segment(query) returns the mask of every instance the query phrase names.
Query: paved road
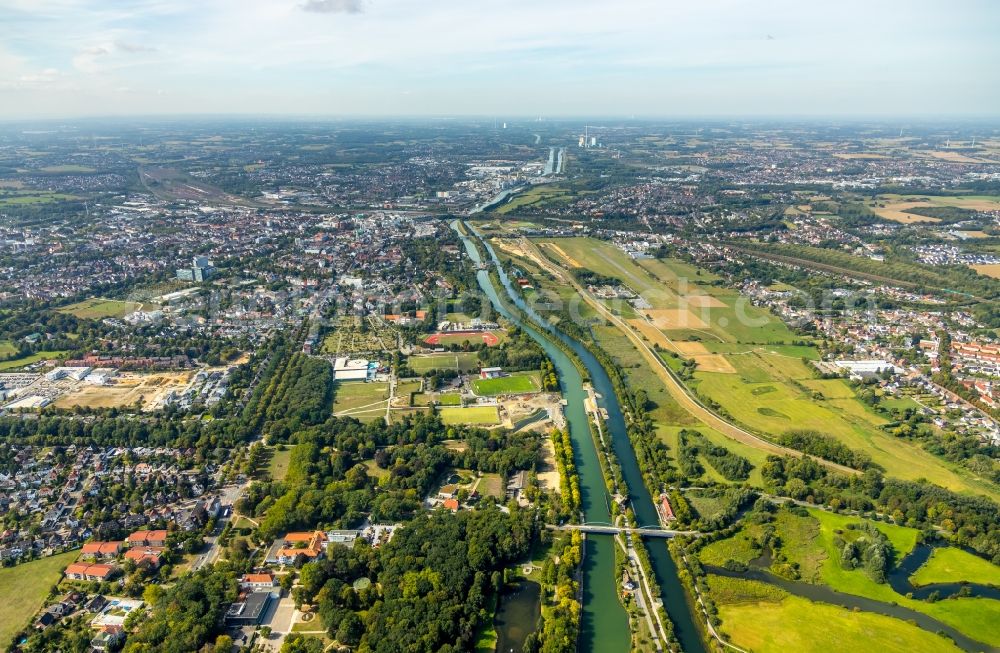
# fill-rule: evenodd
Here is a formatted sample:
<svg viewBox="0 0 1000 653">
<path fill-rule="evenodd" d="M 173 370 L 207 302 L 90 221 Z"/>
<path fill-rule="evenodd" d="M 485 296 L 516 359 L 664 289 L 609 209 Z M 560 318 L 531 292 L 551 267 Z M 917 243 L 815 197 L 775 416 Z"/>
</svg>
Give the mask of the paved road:
<svg viewBox="0 0 1000 653">
<path fill-rule="evenodd" d="M 213 564 L 217 561 L 221 553 L 222 548 L 219 541 L 219 536 L 227 523 L 231 520 L 233 513 L 232 506 L 248 487 L 251 481 L 249 479 L 241 484 L 234 484 L 223 487 L 220 502 L 223 510 L 229 513 L 219 519 L 215 529 L 211 535 L 204 539 L 209 549 L 204 553 L 199 555 L 191 565 L 192 570 L 196 570 L 206 565 Z"/>
<path fill-rule="evenodd" d="M 522 247 L 535 253 L 542 264 L 550 273 L 572 286 L 583 299 L 624 334 L 640 352 L 663 382 L 669 392 L 681 406 L 708 426 L 733 439 L 753 447 L 773 454 L 800 457 L 806 455 L 799 451 L 779 445 L 754 434 L 726 420 L 709 409 L 690 393 L 684 384 L 675 377 L 673 373 L 633 328 L 594 297 L 570 274 L 547 258 L 530 239 L 522 238 Z M 822 465 L 844 474 L 859 475 L 860 471 L 822 459 L 809 456 Z"/>
</svg>

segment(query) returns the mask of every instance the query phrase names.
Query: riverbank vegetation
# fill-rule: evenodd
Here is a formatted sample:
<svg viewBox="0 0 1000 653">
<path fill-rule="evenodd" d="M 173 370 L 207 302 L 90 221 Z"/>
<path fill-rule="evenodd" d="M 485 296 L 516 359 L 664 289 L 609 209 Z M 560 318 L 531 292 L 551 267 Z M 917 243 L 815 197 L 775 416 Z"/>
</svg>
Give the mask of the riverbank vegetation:
<svg viewBox="0 0 1000 653">
<path fill-rule="evenodd" d="M 572 521 L 578 518 L 580 511 L 580 493 L 579 478 L 574 461 L 571 438 L 568 429 L 554 429 L 550 436 L 554 451 L 555 460 L 560 482 L 559 505 L 558 512 L 561 521 Z"/>
</svg>

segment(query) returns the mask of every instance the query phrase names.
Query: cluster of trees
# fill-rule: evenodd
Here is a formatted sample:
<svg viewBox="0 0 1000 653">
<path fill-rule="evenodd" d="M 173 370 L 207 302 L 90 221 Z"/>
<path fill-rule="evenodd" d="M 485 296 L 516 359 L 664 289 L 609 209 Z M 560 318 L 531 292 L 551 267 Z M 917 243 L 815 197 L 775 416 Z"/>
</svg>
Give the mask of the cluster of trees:
<svg viewBox="0 0 1000 653">
<path fill-rule="evenodd" d="M 858 524 L 848 524 L 847 529 L 853 531 L 861 531 L 861 535 L 853 539 L 846 539 L 841 533 L 834 536 L 834 545 L 841 551 L 840 562 L 842 567 L 849 570 L 863 567 L 868 578 L 877 583 L 885 583 L 888 570 L 891 566 L 893 555 L 893 548 L 887 537 L 872 524 L 868 522 Z"/>
<path fill-rule="evenodd" d="M 551 557 L 543 564 L 542 575 L 547 608 L 543 613 L 543 622 L 541 630 L 536 630 L 527 637 L 523 649 L 524 653 L 572 653 L 576 651 L 580 625 L 579 621 L 580 605 L 576 599 L 578 591 L 576 572 L 582 560 L 582 537 L 579 532 L 573 531 L 558 558 L 558 565 Z"/>
<path fill-rule="evenodd" d="M 517 327 L 511 327 L 507 334 L 507 338 L 500 346 L 488 347 L 483 344 L 478 353 L 478 359 L 483 367 L 499 366 L 511 371 L 541 370 L 543 363 L 549 363 L 548 358 L 541 347 L 528 333 Z"/>
<path fill-rule="evenodd" d="M 964 265 L 931 266 L 908 260 L 903 256 L 892 251 L 887 252 L 885 261 L 874 261 L 868 258 L 859 257 L 840 250 L 790 244 L 759 244 L 765 251 L 784 256 L 807 260 L 822 264 L 850 270 L 883 279 L 888 279 L 927 290 L 946 290 L 950 292 L 960 292 L 991 300 L 1000 297 L 1000 282 L 981 275 Z"/>
<path fill-rule="evenodd" d="M 556 465 L 560 478 L 560 498 L 559 515 L 564 520 L 575 520 L 580 510 L 580 498 L 579 477 L 574 463 L 572 443 L 568 429 L 564 430 L 554 429 L 551 435 Z"/>
<path fill-rule="evenodd" d="M 559 391 L 559 380 L 554 366 L 550 360 L 544 360 L 540 367 L 542 383 L 542 389 L 546 391 Z"/>
<path fill-rule="evenodd" d="M 855 469 L 862 470 L 875 466 L 870 457 L 867 453 L 853 450 L 836 439 L 813 430 L 789 430 L 782 434 L 778 440 L 779 444 Z"/>
<path fill-rule="evenodd" d="M 235 573 L 224 564 L 203 568 L 190 574 L 182 576 L 170 587 L 151 585 L 152 590 L 143 594 L 152 609 L 146 616 L 138 610 L 125 621 L 127 629 L 138 628 L 128 639 L 123 653 L 143 653 L 154 650 L 164 653 L 185 653 L 199 650 L 222 632 L 223 616 L 229 605 L 238 597 L 238 586 Z"/>
<path fill-rule="evenodd" d="M 861 476 L 847 476 L 829 472 L 814 460 L 807 458 L 798 459 L 770 456 L 760 469 L 768 491 L 819 504 L 825 504 L 837 509 L 847 509 L 891 518 L 895 523 L 928 531 L 938 528 L 952 534 L 953 543 L 970 547 L 995 563 L 1000 565 L 1000 506 L 985 496 L 962 495 L 925 482 L 915 482 L 883 477 L 879 470 L 870 467 Z"/>
<path fill-rule="evenodd" d="M 390 542 L 379 550 L 377 584 L 381 595 L 365 616 L 365 630 L 357 649 L 364 653 L 393 653 L 400 651 L 450 653 L 469 649 L 479 625 L 492 618 L 492 599 L 502 585 L 502 568 L 527 554 L 541 527 L 533 512 L 513 507 L 508 515 L 496 508 L 455 513 L 439 511 L 416 520 L 398 532 Z"/>
<path fill-rule="evenodd" d="M 698 431 L 683 429 L 679 432 L 680 449 L 678 453 L 678 462 L 681 469 L 689 478 L 698 478 L 705 472 L 698 460 L 699 455 L 703 456 L 722 476 L 731 481 L 744 481 L 748 479 L 753 466 L 748 460 L 722 446 L 713 444 Z"/>
<path fill-rule="evenodd" d="M 267 425 L 268 440 L 272 442 L 286 441 L 289 436 L 300 427 L 313 425 L 323 422 L 331 413 L 334 389 L 332 368 L 327 360 L 312 358 L 300 352 L 295 352 L 288 359 L 280 374 L 276 374 L 270 381 L 264 414 Z"/>
<path fill-rule="evenodd" d="M 533 469 L 537 459 L 539 442 L 534 434 L 445 426 L 436 414 L 416 414 L 392 425 L 377 421 L 365 425 L 352 418 L 332 418 L 320 425 L 295 432 L 289 439 L 295 445 L 284 481 L 255 482 L 237 505 L 239 512 L 260 518 L 259 536 L 265 540 L 291 528 L 308 528 L 318 523 L 346 527 L 356 524 L 370 512 L 373 519 L 394 521 L 410 517 L 420 509 L 422 499 L 449 468 L 462 468 L 508 476 L 518 470 Z M 467 446 L 461 452 L 445 446 L 444 440 L 462 439 Z M 364 463 L 369 459 L 386 474 L 372 475 Z"/>
<path fill-rule="evenodd" d="M 601 274 L 586 268 L 579 267 L 573 269 L 572 274 L 582 285 L 592 285 L 596 286 L 607 285 L 616 287 L 622 284 L 617 278 Z"/>
<path fill-rule="evenodd" d="M 758 498 L 757 491 L 744 486 L 736 487 L 725 487 L 721 486 L 700 491 L 702 496 L 716 498 L 718 507 L 713 514 L 703 514 L 696 509 L 692 508 L 697 517 L 696 525 L 700 531 L 713 531 L 724 528 L 734 521 L 740 513 L 740 511 Z M 688 501 L 684 501 L 685 506 L 690 505 Z M 673 498 L 670 503 L 673 507 Z"/>
</svg>

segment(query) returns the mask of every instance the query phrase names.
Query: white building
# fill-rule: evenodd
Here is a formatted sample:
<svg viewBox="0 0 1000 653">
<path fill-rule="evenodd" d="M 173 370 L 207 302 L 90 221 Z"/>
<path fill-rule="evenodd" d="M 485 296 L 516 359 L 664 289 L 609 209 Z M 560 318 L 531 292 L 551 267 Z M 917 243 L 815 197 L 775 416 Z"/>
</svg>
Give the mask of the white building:
<svg viewBox="0 0 1000 653">
<path fill-rule="evenodd" d="M 350 360 L 346 357 L 335 358 L 334 367 L 335 381 L 367 381 L 369 373 L 369 361 L 364 359 L 358 359 Z"/>
</svg>

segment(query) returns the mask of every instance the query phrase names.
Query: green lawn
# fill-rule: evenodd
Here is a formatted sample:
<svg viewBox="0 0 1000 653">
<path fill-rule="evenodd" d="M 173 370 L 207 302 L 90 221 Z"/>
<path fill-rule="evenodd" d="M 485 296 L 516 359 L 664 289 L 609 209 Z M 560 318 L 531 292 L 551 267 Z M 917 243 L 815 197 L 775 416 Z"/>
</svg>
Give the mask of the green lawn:
<svg viewBox="0 0 1000 653">
<path fill-rule="evenodd" d="M 12 355 L 18 352 L 18 348 L 12 341 L 8 340 L 0 340 L 0 357 L 4 357 Z"/>
<path fill-rule="evenodd" d="M 853 611 L 837 606 L 813 602 L 800 597 L 788 596 L 780 601 L 765 601 L 719 605 L 719 615 L 722 621 L 721 629 L 735 645 L 759 653 L 786 653 L 792 651 L 799 653 L 839 651 L 865 651 L 876 645 L 880 653 L 914 653 L 957 652 L 961 650 L 949 640 L 904 621 L 877 614 Z"/>
<path fill-rule="evenodd" d="M 333 412 L 338 416 L 352 416 L 364 422 L 368 422 L 383 418 L 388 401 L 388 383 L 348 382 L 339 382 L 335 384 Z"/>
<path fill-rule="evenodd" d="M 836 590 L 870 598 L 889 603 L 895 602 L 905 607 L 924 613 L 953 627 L 969 636 L 993 646 L 1000 646 L 1000 601 L 990 599 L 972 598 L 949 599 L 932 603 L 909 599 L 893 591 L 888 584 L 879 584 L 870 580 L 862 569 L 846 570 L 839 563 L 839 552 L 833 544 L 836 529 L 846 531 L 847 523 L 860 523 L 860 518 L 812 509 L 809 513 L 821 522 L 818 543 L 825 549 L 827 557 L 820 567 L 820 581 Z M 917 530 L 876 521 L 872 523 L 886 535 L 895 550 L 897 559 L 902 558 L 916 546 Z"/>
<path fill-rule="evenodd" d="M 454 353 L 443 353 L 409 357 L 406 364 L 415 372 L 421 374 L 434 369 L 453 370 L 468 372 L 479 369 L 479 360 L 476 352 L 458 352 Z"/>
<path fill-rule="evenodd" d="M 284 451 L 273 448 L 267 469 L 269 477 L 276 481 L 284 480 L 288 470 L 291 454 L 294 446 L 287 446 Z"/>
<path fill-rule="evenodd" d="M 473 390 L 479 396 L 492 396 L 502 394 L 522 394 L 540 391 L 541 386 L 537 379 L 538 373 L 534 372 L 521 373 L 516 372 L 508 376 L 490 379 L 476 379 L 472 381 Z"/>
<path fill-rule="evenodd" d="M 494 425 L 499 423 L 498 409 L 494 406 L 474 406 L 472 407 L 459 408 L 449 407 L 440 409 L 439 412 L 442 422 L 447 425 L 454 424 L 487 425 Z"/>
<path fill-rule="evenodd" d="M 26 366 L 31 364 L 50 359 L 56 359 L 64 357 L 68 353 L 64 350 L 58 351 L 42 351 L 23 357 L 11 360 L 0 362 L 0 371 L 6 370 L 10 370 Z"/>
<path fill-rule="evenodd" d="M 136 311 L 142 307 L 141 303 L 137 302 L 114 300 L 99 298 L 91 298 L 57 309 L 62 313 L 71 314 L 82 319 L 101 319 L 110 317 L 119 318 Z"/>
<path fill-rule="evenodd" d="M 951 547 L 935 548 L 929 560 L 910 578 L 915 585 L 925 585 L 934 583 L 969 582 L 1000 586 L 1000 567 L 996 566 L 980 557 L 958 548 Z"/>
<path fill-rule="evenodd" d="M 0 603 L 0 645 L 6 647 L 18 631 L 27 625 L 32 616 L 42 607 L 51 587 L 60 580 L 63 569 L 77 558 L 79 550 L 40 559 L 8 568 L 0 568 L 0 595 L 8 599 Z"/>
</svg>

